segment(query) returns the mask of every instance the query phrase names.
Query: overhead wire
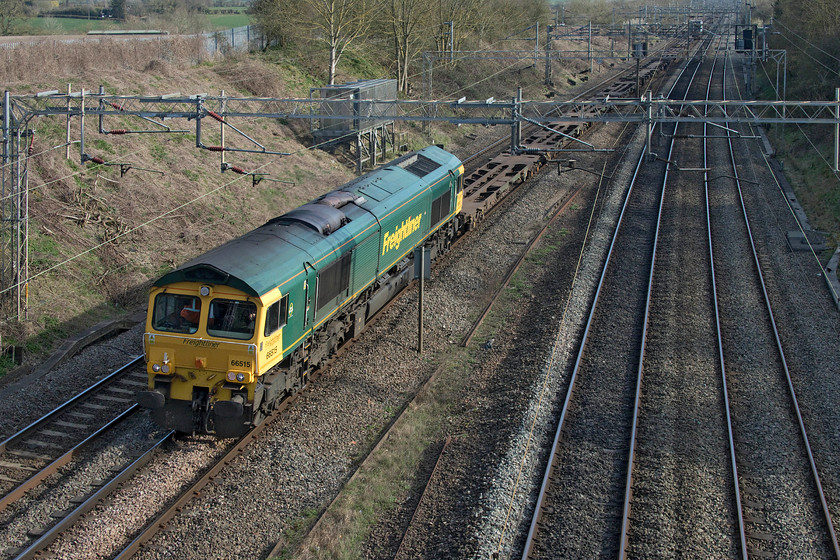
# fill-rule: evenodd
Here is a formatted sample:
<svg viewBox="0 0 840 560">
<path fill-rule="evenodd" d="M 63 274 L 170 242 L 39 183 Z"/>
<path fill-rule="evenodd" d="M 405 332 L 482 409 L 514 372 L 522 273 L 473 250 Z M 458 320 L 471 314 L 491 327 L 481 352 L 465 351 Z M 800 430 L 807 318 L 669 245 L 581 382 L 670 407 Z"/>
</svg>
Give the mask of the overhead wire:
<svg viewBox="0 0 840 560">
<path fill-rule="evenodd" d="M 237 181 L 241 180 L 245 176 L 237 175 L 231 180 L 211 190 L 193 198 L 147 220 L 125 231 L 108 238 L 108 239 L 39 272 L 30 276 L 30 277 L 0 291 L 1 294 L 20 287 L 45 274 L 76 260 L 77 259 L 113 242 L 174 213 L 196 202 L 221 190 Z M 262 169 L 271 162 L 268 162 L 257 168 L 257 170 Z"/>
<path fill-rule="evenodd" d="M 802 54 L 809 58 L 817 64 L 821 66 L 827 70 L 832 73 L 836 73 L 840 76 L 840 71 L 834 69 L 830 67 L 812 55 L 806 50 L 793 44 L 792 40 L 790 45 L 795 46 L 799 49 Z M 780 32 L 781 35 L 784 36 L 784 34 Z"/>
<path fill-rule="evenodd" d="M 828 56 L 836 61 L 840 62 L 840 58 L 837 57 L 826 51 L 822 49 L 818 46 L 812 43 L 807 39 L 803 37 L 787 26 L 779 19 L 775 18 L 773 21 L 774 23 L 778 23 L 792 34 L 813 48 Z"/>
</svg>

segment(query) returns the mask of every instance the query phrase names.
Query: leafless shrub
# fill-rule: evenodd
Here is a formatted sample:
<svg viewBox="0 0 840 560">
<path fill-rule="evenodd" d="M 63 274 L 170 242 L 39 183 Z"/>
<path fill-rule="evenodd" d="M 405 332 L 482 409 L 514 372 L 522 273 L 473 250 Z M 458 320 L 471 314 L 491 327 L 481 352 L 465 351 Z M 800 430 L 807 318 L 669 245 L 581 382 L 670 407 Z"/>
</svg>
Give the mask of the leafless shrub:
<svg viewBox="0 0 840 560">
<path fill-rule="evenodd" d="M 285 87 L 277 72 L 272 71 L 270 67 L 247 59 L 237 63 L 222 66 L 216 69 L 217 73 L 232 83 L 256 96 L 263 97 L 282 97 L 289 96 L 290 92 Z"/>
<path fill-rule="evenodd" d="M 172 75 L 171 70 L 171 65 L 165 61 L 160 59 L 154 59 L 149 61 L 144 68 L 143 71 L 147 73 L 166 76 L 168 77 Z"/>
</svg>

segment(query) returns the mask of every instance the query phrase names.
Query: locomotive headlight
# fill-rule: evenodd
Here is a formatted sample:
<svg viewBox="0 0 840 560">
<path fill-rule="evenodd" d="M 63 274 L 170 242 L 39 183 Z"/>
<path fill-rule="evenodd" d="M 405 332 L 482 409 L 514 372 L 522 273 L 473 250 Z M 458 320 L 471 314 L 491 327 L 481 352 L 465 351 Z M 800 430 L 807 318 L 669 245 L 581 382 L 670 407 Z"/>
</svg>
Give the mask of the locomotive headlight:
<svg viewBox="0 0 840 560">
<path fill-rule="evenodd" d="M 205 297 L 209 295 L 211 291 L 209 286 L 201 286 L 199 291 L 200 295 Z"/>
<path fill-rule="evenodd" d="M 170 367 L 167 363 L 167 365 L 163 365 L 161 368 L 161 372 L 165 374 L 168 374 L 170 371 Z"/>
<path fill-rule="evenodd" d="M 244 383 L 248 383 L 252 382 L 250 374 L 246 372 L 228 371 L 226 377 L 227 381 L 232 382 Z"/>
<path fill-rule="evenodd" d="M 158 364 L 156 363 L 152 365 L 152 371 L 156 373 L 160 372 L 161 370 L 161 366 Z"/>
</svg>

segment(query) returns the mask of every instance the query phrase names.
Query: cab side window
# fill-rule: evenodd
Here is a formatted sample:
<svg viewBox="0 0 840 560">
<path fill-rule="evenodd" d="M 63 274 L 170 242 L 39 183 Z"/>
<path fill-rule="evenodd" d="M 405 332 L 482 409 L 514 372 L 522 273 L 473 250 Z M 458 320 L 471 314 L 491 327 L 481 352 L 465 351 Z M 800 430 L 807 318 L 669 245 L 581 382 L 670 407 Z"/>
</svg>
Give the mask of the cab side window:
<svg viewBox="0 0 840 560">
<path fill-rule="evenodd" d="M 268 307 L 264 332 L 264 336 L 268 336 L 286 325 L 288 312 L 288 294 Z"/>
</svg>

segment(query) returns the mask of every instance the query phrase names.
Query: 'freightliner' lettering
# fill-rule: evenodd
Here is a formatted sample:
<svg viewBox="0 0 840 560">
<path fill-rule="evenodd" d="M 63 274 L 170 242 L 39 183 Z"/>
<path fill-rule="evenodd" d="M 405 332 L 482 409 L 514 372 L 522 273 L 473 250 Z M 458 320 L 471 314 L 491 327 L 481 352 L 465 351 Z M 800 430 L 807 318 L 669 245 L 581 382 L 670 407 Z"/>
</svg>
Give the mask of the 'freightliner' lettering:
<svg viewBox="0 0 840 560">
<path fill-rule="evenodd" d="M 183 344 L 198 347 L 215 348 L 219 347 L 220 343 L 211 341 L 186 338 L 182 339 Z"/>
<path fill-rule="evenodd" d="M 388 250 L 399 249 L 401 242 L 419 229 L 422 213 L 414 217 L 405 219 L 401 225 L 397 227 L 393 233 L 385 232 L 383 240 L 383 249 L 382 254 L 384 255 Z"/>
</svg>

